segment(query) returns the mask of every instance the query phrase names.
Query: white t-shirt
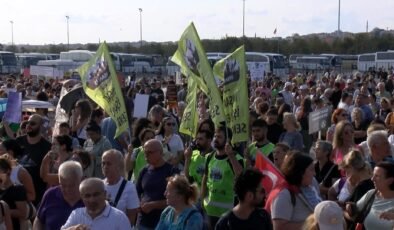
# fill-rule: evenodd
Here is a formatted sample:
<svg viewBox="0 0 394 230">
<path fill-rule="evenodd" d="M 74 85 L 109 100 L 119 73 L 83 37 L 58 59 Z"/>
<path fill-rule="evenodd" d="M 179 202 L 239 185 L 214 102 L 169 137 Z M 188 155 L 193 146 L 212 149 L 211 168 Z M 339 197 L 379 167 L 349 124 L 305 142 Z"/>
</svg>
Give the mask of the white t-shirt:
<svg viewBox="0 0 394 230">
<path fill-rule="evenodd" d="M 168 143 L 169 150 L 172 154 L 176 154 L 180 151 L 184 151 L 183 141 L 182 140 L 180 136 L 176 134 L 173 134 L 170 139 Z M 162 142 L 164 139 L 165 138 L 161 135 L 157 135 L 156 138 L 158 140 Z M 165 147 L 167 146 L 162 146 Z"/>
<path fill-rule="evenodd" d="M 134 209 L 139 208 L 140 204 L 135 185 L 132 182 L 128 181 L 127 182 L 122 193 L 118 202 L 116 208 L 124 212 L 125 214 L 127 209 Z M 113 185 L 109 185 L 106 178 L 103 180 L 105 185 L 105 188 L 107 192 L 107 197 L 110 202 L 111 200 L 111 203 L 115 202 L 115 199 L 118 192 L 121 184 L 124 178 L 122 176 L 119 181 L 115 184 Z"/>
</svg>

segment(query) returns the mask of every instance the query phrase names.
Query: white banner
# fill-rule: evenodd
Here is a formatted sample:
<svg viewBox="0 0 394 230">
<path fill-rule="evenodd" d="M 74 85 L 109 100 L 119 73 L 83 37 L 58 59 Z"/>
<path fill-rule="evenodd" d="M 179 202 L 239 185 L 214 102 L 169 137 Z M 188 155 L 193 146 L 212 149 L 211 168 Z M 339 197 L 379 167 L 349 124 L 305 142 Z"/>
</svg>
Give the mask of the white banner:
<svg viewBox="0 0 394 230">
<path fill-rule="evenodd" d="M 41 76 L 57 78 L 63 78 L 64 74 L 63 71 L 57 69 L 53 67 L 43 66 L 34 66 L 34 65 L 30 67 L 30 75 Z"/>
</svg>

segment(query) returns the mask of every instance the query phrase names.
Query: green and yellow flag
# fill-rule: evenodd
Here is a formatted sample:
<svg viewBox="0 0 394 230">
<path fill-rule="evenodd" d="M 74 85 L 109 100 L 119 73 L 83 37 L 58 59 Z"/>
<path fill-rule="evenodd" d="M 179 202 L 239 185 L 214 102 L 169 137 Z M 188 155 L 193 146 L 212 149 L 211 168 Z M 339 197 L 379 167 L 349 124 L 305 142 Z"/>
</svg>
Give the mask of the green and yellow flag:
<svg viewBox="0 0 394 230">
<path fill-rule="evenodd" d="M 223 85 L 223 97 L 224 111 L 226 116 L 226 120 L 233 133 L 233 136 L 231 141 L 233 144 L 240 142 L 247 141 L 249 136 L 249 121 L 248 94 L 246 72 L 245 51 L 243 45 L 241 47 L 223 59 L 222 59 L 215 64 L 213 69 L 216 76 L 217 76 L 224 80 Z"/>
<path fill-rule="evenodd" d="M 197 102 L 197 83 L 192 79 L 194 78 L 188 78 L 188 90 L 186 100 L 187 105 L 184 111 L 180 126 L 179 131 L 180 132 L 186 135 L 188 135 L 195 139 L 196 136 L 198 123 Z"/>
<path fill-rule="evenodd" d="M 115 121 L 117 127 L 115 137 L 117 137 L 128 129 L 128 118 L 123 97 L 118 80 L 114 65 L 108 50 L 107 44 L 105 42 L 101 44 L 96 53 L 89 61 L 80 67 L 77 70 L 80 75 L 84 90 L 87 95 L 109 114 L 111 118 Z"/>
<path fill-rule="evenodd" d="M 195 27 L 192 22 L 186 29 L 182 35 L 178 43 L 178 48 L 171 60 L 181 67 L 181 72 L 193 79 L 196 83 L 197 87 L 201 89 L 208 97 L 210 101 L 210 106 L 209 110 L 211 118 L 216 125 L 219 126 L 221 122 L 225 121 L 225 118 L 222 104 L 223 104 L 220 93 L 215 81 L 212 70 Z"/>
</svg>

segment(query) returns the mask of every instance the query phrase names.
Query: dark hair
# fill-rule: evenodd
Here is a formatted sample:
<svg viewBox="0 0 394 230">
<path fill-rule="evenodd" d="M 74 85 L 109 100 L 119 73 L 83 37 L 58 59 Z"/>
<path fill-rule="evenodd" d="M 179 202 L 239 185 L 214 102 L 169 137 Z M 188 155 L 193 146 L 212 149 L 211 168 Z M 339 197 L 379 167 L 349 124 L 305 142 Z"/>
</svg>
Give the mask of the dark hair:
<svg viewBox="0 0 394 230">
<path fill-rule="evenodd" d="M 278 110 L 275 108 L 271 108 L 267 111 L 266 115 L 268 116 L 272 115 L 270 116 L 278 116 Z"/>
<path fill-rule="evenodd" d="M 93 110 L 90 117 L 91 117 L 91 119 L 97 118 L 105 115 L 104 114 L 104 113 L 102 109 L 101 108 L 97 108 Z"/>
<path fill-rule="evenodd" d="M 234 185 L 234 191 L 240 201 L 244 201 L 246 193 L 251 192 L 255 193 L 257 188 L 261 182 L 264 176 L 263 175 L 259 170 L 255 169 L 245 169 L 236 179 Z"/>
<path fill-rule="evenodd" d="M 0 169 L 6 172 L 9 172 L 10 173 L 12 169 L 12 165 L 9 159 L 8 159 L 4 157 L 0 157 Z"/>
<path fill-rule="evenodd" d="M 162 135 L 164 138 L 165 131 L 164 127 L 165 127 L 166 124 L 164 124 L 170 120 L 174 120 L 172 121 L 176 122 L 175 118 L 172 116 L 165 116 L 162 120 L 158 128 L 157 134 L 160 135 Z"/>
<path fill-rule="evenodd" d="M 225 139 L 226 143 L 227 141 L 231 141 L 232 139 L 233 134 L 231 130 L 231 129 L 226 126 L 220 126 L 214 131 L 219 131 L 224 133 L 225 135 Z"/>
<path fill-rule="evenodd" d="M 49 100 L 48 95 L 44 92 L 43 91 L 39 92 L 36 96 L 36 99 L 40 101 L 47 101 Z"/>
<path fill-rule="evenodd" d="M 204 134 L 205 138 L 210 139 L 212 140 L 213 138 L 213 133 L 207 130 L 200 130 L 198 131 L 197 132 L 197 133 L 201 133 Z"/>
<path fill-rule="evenodd" d="M 64 122 L 63 122 L 59 124 L 59 128 L 71 128 L 69 124 L 70 123 Z"/>
<path fill-rule="evenodd" d="M 208 125 L 210 130 L 209 130 L 212 134 L 215 130 L 215 126 L 213 122 L 210 118 L 208 118 L 203 120 L 199 123 L 198 128 L 197 130 L 200 131 L 202 126 L 205 124 L 207 124 Z"/>
<path fill-rule="evenodd" d="M 384 169 L 385 173 L 385 177 L 388 178 L 394 178 L 394 163 L 390 162 L 381 162 L 376 165 L 376 167 L 378 167 Z M 389 186 L 390 190 L 394 191 L 394 180 Z"/>
<path fill-rule="evenodd" d="M 81 162 L 82 168 L 85 169 L 89 167 L 91 163 L 91 160 L 89 152 L 81 150 L 77 150 L 79 151 L 75 151 L 74 155 L 75 153 L 79 158 Z"/>
<path fill-rule="evenodd" d="M 81 99 L 76 102 L 75 107 L 79 107 L 80 109 L 80 116 L 82 119 L 83 120 L 89 119 L 91 115 L 92 111 L 92 107 L 90 102 L 89 101 L 85 99 Z"/>
<path fill-rule="evenodd" d="M 12 139 L 8 139 L 3 141 L 2 144 L 7 151 L 12 150 L 13 154 L 13 158 L 18 159 L 20 159 L 24 154 L 23 150 L 17 141 Z"/>
<path fill-rule="evenodd" d="M 133 132 L 134 137 L 132 141 L 132 145 L 136 148 L 141 146 L 141 142 L 139 138 L 140 132 L 147 127 L 148 127 L 152 124 L 150 120 L 146 118 L 138 118 L 134 123 L 133 128 Z"/>
<path fill-rule="evenodd" d="M 252 127 L 264 128 L 267 128 L 267 125 L 266 121 L 265 121 L 262 119 L 256 119 L 254 122 L 253 120 Z"/>
<path fill-rule="evenodd" d="M 58 145 L 65 145 L 66 147 L 66 151 L 71 152 L 73 150 L 72 147 L 72 140 L 70 136 L 68 135 L 57 135 L 59 136 L 55 136 L 56 141 L 60 144 Z"/>
<path fill-rule="evenodd" d="M 142 143 L 143 138 L 144 139 L 146 134 L 150 132 L 153 133 L 154 137 L 156 134 L 154 130 L 149 128 L 146 128 L 142 130 L 138 136 L 139 141 Z"/>
<path fill-rule="evenodd" d="M 312 158 L 302 153 L 299 152 L 289 153 L 288 155 L 283 163 L 282 168 L 282 172 L 284 175 L 286 180 L 290 185 L 301 186 L 303 176 L 306 170 L 306 168 L 310 166 L 313 162 Z"/>
<path fill-rule="evenodd" d="M 97 132 L 95 133 L 101 134 L 101 129 L 99 125 L 94 122 L 92 122 L 92 121 L 88 123 L 86 127 L 86 131 Z"/>
</svg>

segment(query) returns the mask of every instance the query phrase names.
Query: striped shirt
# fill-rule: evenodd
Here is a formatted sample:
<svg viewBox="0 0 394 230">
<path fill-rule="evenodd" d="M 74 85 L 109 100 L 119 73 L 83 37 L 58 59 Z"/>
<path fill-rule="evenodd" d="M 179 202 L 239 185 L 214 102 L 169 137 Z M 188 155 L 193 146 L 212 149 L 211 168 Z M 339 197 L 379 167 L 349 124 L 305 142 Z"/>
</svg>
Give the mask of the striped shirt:
<svg viewBox="0 0 394 230">
<path fill-rule="evenodd" d="M 85 207 L 76 209 L 71 213 L 68 219 L 61 229 L 66 229 L 73 226 L 80 224 L 87 225 L 90 230 L 100 230 L 104 229 L 119 230 L 130 230 L 132 229 L 129 221 L 125 214 L 121 211 L 117 209 L 112 207 L 107 203 L 105 209 L 100 215 L 93 219 L 90 216 L 87 212 Z"/>
</svg>

